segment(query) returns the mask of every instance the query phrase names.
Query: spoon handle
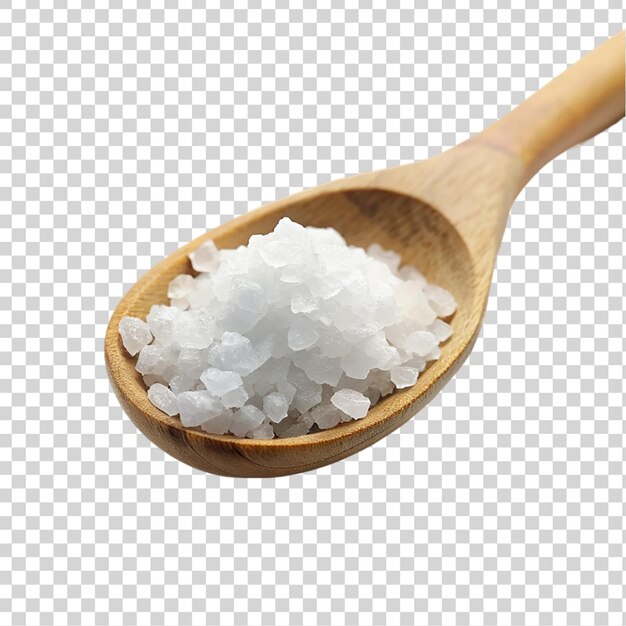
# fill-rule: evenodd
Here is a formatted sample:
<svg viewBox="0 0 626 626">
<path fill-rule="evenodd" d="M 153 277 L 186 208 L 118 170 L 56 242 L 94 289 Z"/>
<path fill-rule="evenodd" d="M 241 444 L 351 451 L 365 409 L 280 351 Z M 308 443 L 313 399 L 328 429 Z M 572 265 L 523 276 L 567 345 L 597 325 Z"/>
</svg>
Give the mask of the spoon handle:
<svg viewBox="0 0 626 626">
<path fill-rule="evenodd" d="M 625 112 L 625 35 L 622 31 L 602 44 L 549 83 L 503 118 L 469 141 L 487 145 L 512 155 L 522 162 L 523 172 L 520 189 L 549 161 L 567 149 L 592 137 L 624 117 Z"/>
</svg>

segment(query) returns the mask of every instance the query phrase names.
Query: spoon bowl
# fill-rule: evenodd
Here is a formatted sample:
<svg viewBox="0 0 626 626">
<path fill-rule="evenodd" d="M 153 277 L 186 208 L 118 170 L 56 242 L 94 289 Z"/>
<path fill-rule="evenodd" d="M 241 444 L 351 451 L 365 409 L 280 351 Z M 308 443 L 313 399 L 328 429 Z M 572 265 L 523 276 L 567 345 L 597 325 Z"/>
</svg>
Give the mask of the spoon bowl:
<svg viewBox="0 0 626 626">
<path fill-rule="evenodd" d="M 144 434 L 171 455 L 201 470 L 219 474 L 239 476 L 272 476 L 305 471 L 334 461 L 359 451 L 397 428 L 428 402 L 454 373 L 470 350 L 478 333 L 483 310 L 475 303 L 477 285 L 473 259 L 461 236 L 445 217 L 432 207 L 412 197 L 387 190 L 356 185 L 351 190 L 329 191 L 311 197 L 280 202 L 233 221 L 195 240 L 153 268 L 125 296 L 112 317 L 106 340 L 107 365 L 113 386 L 125 411 Z M 230 248 L 246 244 L 252 234 L 270 232 L 284 215 L 304 225 L 321 227 L 332 226 L 344 236 L 349 244 L 365 247 L 374 241 L 401 254 L 403 262 L 418 266 L 430 282 L 440 285 L 455 294 L 459 309 L 450 321 L 454 333 L 446 343 L 440 359 L 430 364 L 413 387 L 395 392 L 375 405 L 364 419 L 341 424 L 334 428 L 296 438 L 263 440 L 244 439 L 228 435 L 216 435 L 183 427 L 178 417 L 170 417 L 156 408 L 147 398 L 146 387 L 135 368 L 136 358 L 129 355 L 123 346 L 117 330 L 120 319 L 127 315 L 145 318 L 152 304 L 168 303 L 167 288 L 170 281 L 181 273 L 195 274 L 186 255 L 211 237 L 219 248 Z"/>
<path fill-rule="evenodd" d="M 478 336 L 487 300 L 494 263 L 511 205 L 522 187 L 545 163 L 564 150 L 600 132 L 624 116 L 624 33 L 620 33 L 591 53 L 496 124 L 466 142 L 427 161 L 335 181 L 276 202 L 230 222 L 182 247 L 145 274 L 123 297 L 110 321 L 105 340 L 105 359 L 112 386 L 124 410 L 147 437 L 172 456 L 203 471 L 230 476 L 261 477 L 285 475 L 314 469 L 354 454 L 392 432 L 428 403 L 461 366 Z M 183 427 L 178 417 L 169 417 L 151 404 L 134 359 L 124 349 L 117 329 L 122 316 L 145 317 L 153 304 L 167 304 L 167 286 L 174 277 L 183 273 L 194 274 L 187 255 L 210 238 L 222 249 L 245 245 L 251 235 L 269 233 L 284 215 L 304 225 L 336 228 L 350 244 L 366 247 L 374 241 L 402 255 L 402 262 L 416 266 L 430 282 L 444 287 L 456 297 L 458 309 L 450 321 L 454 333 L 442 347 L 441 358 L 429 364 L 413 387 L 396 391 L 376 404 L 362 420 L 347 422 L 325 431 L 287 439 L 257 440 L 218 435 Z"/>
</svg>

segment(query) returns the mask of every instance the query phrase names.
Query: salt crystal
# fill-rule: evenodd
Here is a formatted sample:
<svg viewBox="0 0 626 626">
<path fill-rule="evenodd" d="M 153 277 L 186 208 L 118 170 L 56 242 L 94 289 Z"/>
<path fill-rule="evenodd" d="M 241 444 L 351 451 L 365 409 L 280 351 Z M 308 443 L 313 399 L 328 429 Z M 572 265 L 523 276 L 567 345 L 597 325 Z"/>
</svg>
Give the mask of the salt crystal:
<svg viewBox="0 0 626 626">
<path fill-rule="evenodd" d="M 231 303 L 222 306 L 224 307 L 220 310 L 221 324 L 224 332 L 236 332 L 245 335 L 254 329 L 257 324 L 263 317 L 264 313 L 257 311 L 251 311 L 240 308 Z"/>
<path fill-rule="evenodd" d="M 227 433 L 231 425 L 233 418 L 233 410 L 225 410 L 200 425 L 201 429 L 208 433 L 221 435 Z"/>
<path fill-rule="evenodd" d="M 184 348 L 193 348 L 200 349 L 208 347 L 212 344 L 215 330 L 215 323 L 207 311 L 202 310 L 200 311 L 192 311 L 186 312 L 178 316 L 173 322 L 173 336 L 178 345 Z"/>
<path fill-rule="evenodd" d="M 419 375 L 419 370 L 414 368 L 406 367 L 396 367 L 391 370 L 391 380 L 398 389 L 413 386 L 416 382 Z"/>
<path fill-rule="evenodd" d="M 298 243 L 307 242 L 309 239 L 306 228 L 296 222 L 292 221 L 289 217 L 284 217 L 277 224 L 272 235 L 280 240 L 285 240 L 289 242 Z"/>
<path fill-rule="evenodd" d="M 263 314 L 267 308 L 267 300 L 264 291 L 260 285 L 254 282 L 246 280 L 239 280 L 234 287 L 231 299 L 232 303 L 238 308 L 253 313 L 259 313 Z"/>
<path fill-rule="evenodd" d="M 424 357 L 426 361 L 436 360 L 440 358 L 441 354 L 441 349 L 438 347 L 440 346 L 436 346 Z"/>
<path fill-rule="evenodd" d="M 456 311 L 456 302 L 453 296 L 447 290 L 435 285 L 427 285 L 424 289 L 424 293 L 428 299 L 430 305 L 439 317 L 447 317 Z"/>
<path fill-rule="evenodd" d="M 169 383 L 169 387 L 173 393 L 177 395 L 181 393 L 186 391 L 190 391 L 197 381 L 190 375 L 177 374 L 170 379 Z"/>
<path fill-rule="evenodd" d="M 353 348 L 352 351 L 341 359 L 341 366 L 346 375 L 355 379 L 365 379 L 368 375 L 371 369 L 371 365 L 367 354 L 357 348 Z"/>
<path fill-rule="evenodd" d="M 389 344 L 383 333 L 377 333 L 361 342 L 358 347 L 361 352 L 365 355 L 368 360 L 371 369 L 390 369 L 395 366 L 400 364 L 400 358 L 397 349 Z"/>
<path fill-rule="evenodd" d="M 174 342 L 173 328 L 173 324 L 180 314 L 180 310 L 176 308 L 162 305 L 153 305 L 150 310 L 146 319 L 152 334 L 157 341 L 163 345 L 169 345 Z"/>
<path fill-rule="evenodd" d="M 153 404 L 168 415 L 173 416 L 179 413 L 178 400 L 175 394 L 167 387 L 162 384 L 154 383 L 148 390 L 148 397 Z"/>
<path fill-rule="evenodd" d="M 184 426 L 191 427 L 198 426 L 221 414 L 224 408 L 219 400 L 208 391 L 190 391 L 179 394 L 177 398 L 179 407 L 181 421 Z"/>
<path fill-rule="evenodd" d="M 326 327 L 319 330 L 320 337 L 317 345 L 323 355 L 331 358 L 342 357 L 346 356 L 351 351 L 352 347 L 338 330 L 333 327 Z"/>
<path fill-rule="evenodd" d="M 291 310 L 293 314 L 304 313 L 313 313 L 318 308 L 319 304 L 316 298 L 308 294 L 300 292 L 295 292 L 291 298 Z"/>
<path fill-rule="evenodd" d="M 306 357 L 302 357 L 302 352 L 298 352 L 294 358 L 294 362 L 305 372 L 309 379 L 318 384 L 323 384 L 336 385 L 343 373 L 340 359 L 331 359 L 318 352 L 309 352 Z"/>
<path fill-rule="evenodd" d="M 172 298 L 170 302 L 171 306 L 182 311 L 186 310 L 191 306 L 189 301 L 185 296 L 180 298 Z"/>
<path fill-rule="evenodd" d="M 236 332 L 224 332 L 218 344 L 211 349 L 209 353 L 209 358 L 218 367 L 224 369 L 229 369 L 229 365 L 235 371 L 242 375 L 250 374 L 256 367 L 258 357 L 249 339 Z"/>
<path fill-rule="evenodd" d="M 160 374 L 162 369 L 160 366 L 162 365 L 161 359 L 163 352 L 163 348 L 160 344 L 145 345 L 141 350 L 135 368 L 139 372 L 143 374 Z"/>
<path fill-rule="evenodd" d="M 319 340 L 319 333 L 310 325 L 305 325 L 296 323 L 288 330 L 288 345 L 291 350 L 296 351 L 304 350 L 314 345 Z"/>
<path fill-rule="evenodd" d="M 288 414 L 289 405 L 285 397 L 276 391 L 265 396 L 263 400 L 263 412 L 272 422 L 277 423 L 284 419 Z"/>
<path fill-rule="evenodd" d="M 402 280 L 409 281 L 413 281 L 417 283 L 422 288 L 428 284 L 425 278 L 418 270 L 411 266 L 405 265 L 399 269 L 397 274 Z"/>
<path fill-rule="evenodd" d="M 437 318 L 427 329 L 434 334 L 436 338 L 439 343 L 445 342 L 452 334 L 452 327 L 441 319 Z"/>
<path fill-rule="evenodd" d="M 311 410 L 311 417 L 320 429 L 327 429 L 335 426 L 342 421 L 346 414 L 341 410 L 332 404 L 319 404 Z"/>
<path fill-rule="evenodd" d="M 373 243 L 367 249 L 367 253 L 372 257 L 384 263 L 393 273 L 397 273 L 401 261 L 401 257 L 393 251 L 383 249 L 378 243 Z"/>
<path fill-rule="evenodd" d="M 138 318 L 124 317 L 118 325 L 123 344 L 131 355 L 138 355 L 136 367 L 148 388 L 148 398 L 169 416 L 179 414 L 182 426 L 203 428 L 204 432 L 262 439 L 302 436 L 313 430 L 331 428 L 340 423 L 364 417 L 370 407 L 397 388 L 411 387 L 429 362 L 440 357 L 440 344 L 449 338 L 453 328 L 440 318 L 452 316 L 457 306 L 452 294 L 428 282 L 413 266 L 400 266 L 400 255 L 373 243 L 367 250 L 349 245 L 335 229 L 304 227 L 284 217 L 271 234 L 251 236 L 247 246 L 218 250 L 210 239 L 189 255 L 196 276 L 180 274 L 168 286 L 169 305 L 154 305 L 147 316 L 147 324 Z"/>
<path fill-rule="evenodd" d="M 146 386 L 149 387 L 156 383 L 168 384 L 166 380 L 159 374 L 155 374 L 149 373 L 151 374 L 146 374 L 142 376 L 143 381 Z"/>
<path fill-rule="evenodd" d="M 280 275 L 280 280 L 285 283 L 296 284 L 301 283 L 301 272 L 299 272 L 297 268 L 286 266 L 282 271 Z"/>
<path fill-rule="evenodd" d="M 272 425 L 268 420 L 264 420 L 261 424 L 247 433 L 247 437 L 254 439 L 271 439 L 275 437 L 274 429 Z"/>
<path fill-rule="evenodd" d="M 220 397 L 223 405 L 227 408 L 238 408 L 244 405 L 249 396 L 243 385 L 242 377 L 236 372 L 232 371 L 226 371 L 215 368 L 207 368 L 200 377 L 200 379 L 208 391 L 217 397 Z"/>
<path fill-rule="evenodd" d="M 437 340 L 435 335 L 428 331 L 415 331 L 409 335 L 406 341 L 406 348 L 419 356 L 424 356 L 431 352 L 437 345 Z"/>
<path fill-rule="evenodd" d="M 291 242 L 283 240 L 271 241 L 263 246 L 260 250 L 261 257 L 266 264 L 273 268 L 282 268 L 295 262 L 299 259 L 301 251 L 297 245 Z"/>
<path fill-rule="evenodd" d="M 417 369 L 420 373 L 425 369 L 426 365 L 426 358 L 414 355 L 402 364 L 406 367 L 411 367 Z"/>
<path fill-rule="evenodd" d="M 298 390 L 294 396 L 293 407 L 302 413 L 319 403 L 321 399 L 321 386 L 318 391 L 309 389 Z"/>
<path fill-rule="evenodd" d="M 215 297 L 212 281 L 209 274 L 199 274 L 194 280 L 193 289 L 187 294 L 186 299 L 188 302 L 191 309 L 199 309 L 205 306 L 211 306 Z"/>
<path fill-rule="evenodd" d="M 181 299 L 186 297 L 191 291 L 193 289 L 194 279 L 191 275 L 182 274 L 173 279 L 169 284 L 168 289 L 167 296 L 172 299 Z"/>
<path fill-rule="evenodd" d="M 204 384 L 207 390 L 216 396 L 221 396 L 228 392 L 243 386 L 243 382 L 240 375 L 236 372 L 232 371 L 227 371 L 215 368 L 208 368 L 201 374 L 200 379 Z"/>
<path fill-rule="evenodd" d="M 340 281 L 332 278 L 328 279 L 320 278 L 319 275 L 312 275 L 310 278 L 306 279 L 306 284 L 313 296 L 326 300 L 339 294 L 343 287 Z"/>
<path fill-rule="evenodd" d="M 247 433 L 253 430 L 261 424 L 265 418 L 265 416 L 262 411 L 255 407 L 250 405 L 246 405 L 234 413 L 232 422 L 230 426 L 230 431 L 235 435 L 241 437 L 245 436 Z"/>
<path fill-rule="evenodd" d="M 127 316 L 121 319 L 119 325 L 119 332 L 121 336 L 123 344 L 128 353 L 132 356 L 136 355 L 142 348 L 150 343 L 153 339 L 150 328 L 146 322 L 138 318 Z"/>
<path fill-rule="evenodd" d="M 313 381 L 300 369 L 292 366 L 289 371 L 288 378 L 289 382 L 295 386 L 296 390 L 291 406 L 301 413 L 305 412 L 320 402 L 322 398 L 322 389 L 321 385 Z"/>
<path fill-rule="evenodd" d="M 359 419 L 365 417 L 370 406 L 370 400 L 362 394 L 356 391 L 348 389 L 343 389 L 338 391 L 332 396 L 331 401 L 338 409 L 354 419 Z"/>
<path fill-rule="evenodd" d="M 194 270 L 198 272 L 215 272 L 218 268 L 220 263 L 219 258 L 219 252 L 215 244 L 212 240 L 208 240 L 189 254 L 189 259 Z"/>
<path fill-rule="evenodd" d="M 296 387 L 288 382 L 283 380 L 279 380 L 276 384 L 277 391 L 285 398 L 288 404 L 291 404 L 296 392 Z"/>
<path fill-rule="evenodd" d="M 313 425 L 313 419 L 310 412 L 299 415 L 290 415 L 280 422 L 272 425 L 275 433 L 278 437 L 285 438 L 302 436 L 307 434 Z"/>
<path fill-rule="evenodd" d="M 404 316 L 410 319 L 416 324 L 422 326 L 426 326 L 433 322 L 437 316 L 431 305 L 431 301 L 427 298 L 418 282 L 411 281 L 402 283 L 396 287 L 395 294 L 399 307 Z"/>
<path fill-rule="evenodd" d="M 206 368 L 208 364 L 209 349 L 185 348 L 181 348 L 176 363 L 177 370 L 181 376 L 190 377 L 198 380 L 201 374 Z"/>
<path fill-rule="evenodd" d="M 243 406 L 246 402 L 250 396 L 244 387 L 239 387 L 223 394 L 221 397 L 221 400 L 224 406 L 228 408 L 239 408 Z"/>
</svg>

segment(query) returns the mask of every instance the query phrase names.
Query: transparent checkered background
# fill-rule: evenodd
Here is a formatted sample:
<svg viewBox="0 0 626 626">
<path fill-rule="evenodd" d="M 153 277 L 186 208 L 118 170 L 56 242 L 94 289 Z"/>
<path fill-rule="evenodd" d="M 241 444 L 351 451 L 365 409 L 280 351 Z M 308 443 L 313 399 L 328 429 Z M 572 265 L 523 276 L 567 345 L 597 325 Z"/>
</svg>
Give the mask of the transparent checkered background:
<svg viewBox="0 0 626 626">
<path fill-rule="evenodd" d="M 619 0 L 587 2 L 588 8 L 539 9 L 539 1 L 516 2 L 513 10 L 446 2 L 446 9 L 414 9 L 414 2 L 360 3 L 336 9 L 326 0 L 313 9 L 282 0 L 276 8 L 238 0 L 235 7 L 205 10 L 202 2 L 76 2 L 4 2 L 0 11 L 0 314 L 1 498 L 0 623 L 4 625 L 378 625 L 624 625 L 624 497 L 624 125 L 618 125 L 545 167 L 516 201 L 501 250 L 482 336 L 455 380 L 416 418 L 368 451 L 316 472 L 273 480 L 228 479 L 200 473 L 168 457 L 137 432 L 111 393 L 103 362 L 103 338 L 108 318 L 123 293 L 158 260 L 204 231 L 268 201 L 334 178 L 433 156 L 502 115 L 621 26 L 626 16 Z"/>
</svg>

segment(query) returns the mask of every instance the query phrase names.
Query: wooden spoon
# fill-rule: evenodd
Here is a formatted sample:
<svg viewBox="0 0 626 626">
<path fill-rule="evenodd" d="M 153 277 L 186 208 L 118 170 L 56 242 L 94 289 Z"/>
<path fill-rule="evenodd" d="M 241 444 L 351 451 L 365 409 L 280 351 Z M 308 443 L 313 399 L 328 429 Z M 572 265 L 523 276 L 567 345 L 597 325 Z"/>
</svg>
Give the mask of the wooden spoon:
<svg viewBox="0 0 626 626">
<path fill-rule="evenodd" d="M 231 476 L 256 477 L 285 475 L 317 468 L 354 454 L 396 429 L 430 401 L 458 369 L 471 350 L 479 332 L 487 300 L 494 264 L 512 202 L 526 183 L 544 164 L 570 147 L 592 137 L 624 116 L 624 35 L 623 31 L 597 48 L 501 120 L 473 138 L 430 160 L 332 182 L 271 204 L 224 225 L 186 245 L 154 267 L 121 300 L 110 321 L 105 342 L 105 356 L 109 376 L 120 403 L 137 427 L 151 440 L 175 458 L 204 471 Z M 209 238 L 221 248 L 231 248 L 246 243 L 253 233 L 269 233 L 283 215 L 305 225 L 333 226 L 352 244 L 365 246 L 375 241 L 402 254 L 403 262 L 417 265 L 430 281 L 454 293 L 459 307 L 451 322 L 454 334 L 442 348 L 441 358 L 428 366 L 414 387 L 393 393 L 373 407 L 365 418 L 324 431 L 291 439 L 255 440 L 207 434 L 199 429 L 184 429 L 178 417 L 169 417 L 150 404 L 141 376 L 134 370 L 135 360 L 125 352 L 117 332 L 120 319 L 127 315 L 144 318 L 154 303 L 167 303 L 167 284 L 180 273 L 193 273 L 187 255 Z"/>
</svg>

